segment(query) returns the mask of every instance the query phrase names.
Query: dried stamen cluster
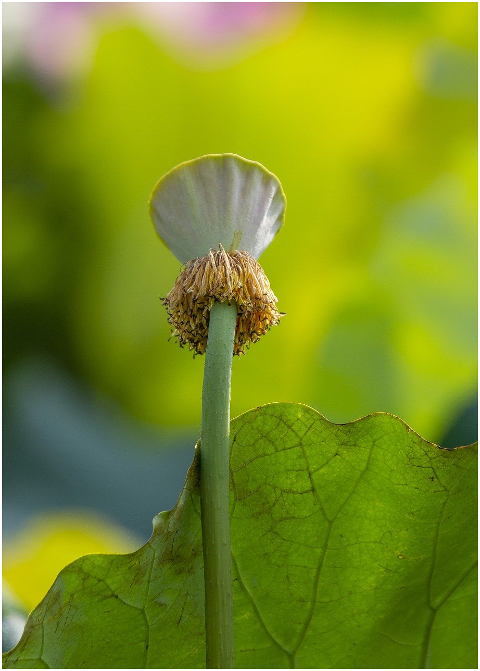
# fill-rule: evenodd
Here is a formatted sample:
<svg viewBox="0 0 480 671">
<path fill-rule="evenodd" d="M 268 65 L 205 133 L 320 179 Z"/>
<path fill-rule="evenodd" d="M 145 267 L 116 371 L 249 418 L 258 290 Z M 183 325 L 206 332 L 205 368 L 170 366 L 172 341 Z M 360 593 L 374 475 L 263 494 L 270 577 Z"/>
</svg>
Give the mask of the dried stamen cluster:
<svg viewBox="0 0 480 671">
<path fill-rule="evenodd" d="M 220 244 L 220 251 L 212 250 L 206 256 L 188 261 L 173 288 L 162 302 L 166 306 L 169 316 L 169 322 L 172 326 L 172 335 L 176 337 L 181 347 L 186 345 L 197 354 L 202 354 L 206 351 L 210 311 L 214 301 L 236 303 L 238 312 L 234 345 L 234 354 L 241 355 L 250 344 L 258 341 L 272 325 L 277 325 L 282 315 L 276 308 L 277 299 L 261 266 L 250 254 L 244 251 L 234 251 L 227 253 Z"/>
</svg>

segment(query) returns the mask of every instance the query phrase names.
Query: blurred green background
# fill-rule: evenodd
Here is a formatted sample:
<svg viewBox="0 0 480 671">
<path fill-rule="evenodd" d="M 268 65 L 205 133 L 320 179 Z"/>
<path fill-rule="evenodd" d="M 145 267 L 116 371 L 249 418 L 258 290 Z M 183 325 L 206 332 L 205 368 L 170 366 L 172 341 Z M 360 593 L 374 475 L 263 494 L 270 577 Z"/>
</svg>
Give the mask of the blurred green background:
<svg viewBox="0 0 480 671">
<path fill-rule="evenodd" d="M 169 327 L 159 297 L 167 295 L 180 269 L 177 261 L 156 237 L 148 217 L 147 199 L 157 179 L 176 164 L 206 153 L 233 152 L 262 163 L 281 179 L 288 201 L 286 224 L 261 260 L 286 318 L 233 366 L 232 416 L 270 401 L 297 401 L 311 405 L 334 422 L 347 422 L 374 411 L 394 412 L 426 438 L 450 446 L 476 439 L 476 237 L 477 3 L 112 3 L 3 3 L 4 47 L 4 223 L 5 525 L 12 534 L 5 574 L 13 590 L 29 608 L 53 579 L 46 568 L 26 585 L 28 555 L 24 540 L 40 534 L 53 571 L 82 552 L 91 551 L 104 529 L 119 525 L 117 540 L 106 543 L 107 549 L 125 549 L 122 526 L 145 541 L 153 514 L 175 502 L 198 434 L 203 361 L 169 341 Z M 43 511 L 61 510 L 60 530 L 68 527 L 64 510 L 84 509 L 74 524 L 89 523 L 86 545 L 73 550 L 66 531 L 62 555 L 40 519 L 25 531 L 24 522 Z M 105 516 L 92 522 L 92 509 Z"/>
</svg>

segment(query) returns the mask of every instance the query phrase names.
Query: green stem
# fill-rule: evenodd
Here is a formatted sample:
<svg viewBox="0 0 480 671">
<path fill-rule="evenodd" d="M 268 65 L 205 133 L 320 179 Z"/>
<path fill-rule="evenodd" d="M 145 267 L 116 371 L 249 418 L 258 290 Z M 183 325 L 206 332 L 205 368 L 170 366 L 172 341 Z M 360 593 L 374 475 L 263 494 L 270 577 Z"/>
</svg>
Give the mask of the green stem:
<svg viewBox="0 0 480 671">
<path fill-rule="evenodd" d="M 230 538 L 229 497 L 229 436 L 231 371 L 237 312 L 235 303 L 231 304 L 215 302 L 211 308 L 203 387 L 202 420 L 200 459 L 201 514 L 203 545 L 205 588 L 206 664 L 207 668 L 233 668 L 233 619 L 232 564 Z"/>
</svg>

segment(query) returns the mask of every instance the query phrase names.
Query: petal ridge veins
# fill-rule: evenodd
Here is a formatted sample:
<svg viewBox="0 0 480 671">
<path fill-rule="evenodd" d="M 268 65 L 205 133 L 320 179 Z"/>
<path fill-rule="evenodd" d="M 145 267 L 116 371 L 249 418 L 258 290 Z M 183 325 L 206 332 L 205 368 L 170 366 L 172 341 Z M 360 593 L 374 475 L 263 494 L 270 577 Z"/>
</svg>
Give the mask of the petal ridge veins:
<svg viewBox="0 0 480 671">
<path fill-rule="evenodd" d="M 182 163 L 162 177 L 154 188 L 150 198 L 150 212 L 157 234 L 182 263 L 207 255 L 210 249 L 217 249 L 220 243 L 229 252 L 240 248 L 257 259 L 271 242 L 283 223 L 286 204 L 285 197 L 279 180 L 259 163 L 245 159 L 235 154 L 212 154 Z"/>
</svg>

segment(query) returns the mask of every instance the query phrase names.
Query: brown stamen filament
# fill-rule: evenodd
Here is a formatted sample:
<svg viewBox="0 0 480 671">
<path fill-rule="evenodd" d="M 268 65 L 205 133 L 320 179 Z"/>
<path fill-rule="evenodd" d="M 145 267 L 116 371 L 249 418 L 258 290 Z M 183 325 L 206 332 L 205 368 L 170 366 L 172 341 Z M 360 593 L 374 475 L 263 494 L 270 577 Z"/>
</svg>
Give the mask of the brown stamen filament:
<svg viewBox="0 0 480 671">
<path fill-rule="evenodd" d="M 189 261 L 177 279 L 173 288 L 162 302 L 166 306 L 172 328 L 172 335 L 176 337 L 181 347 L 186 345 L 197 354 L 202 354 L 206 351 L 208 333 L 210 310 L 214 302 L 235 302 L 237 306 L 237 320 L 234 347 L 234 354 L 240 355 L 263 335 L 268 331 L 270 327 L 279 323 L 282 314 L 276 308 L 277 299 L 261 266 L 250 254 L 244 251 L 226 252 L 220 244 L 219 251 L 211 249 L 208 255 Z"/>
</svg>

